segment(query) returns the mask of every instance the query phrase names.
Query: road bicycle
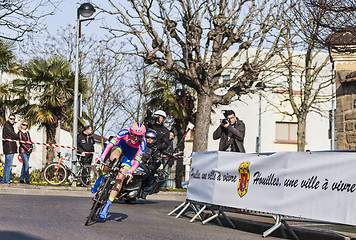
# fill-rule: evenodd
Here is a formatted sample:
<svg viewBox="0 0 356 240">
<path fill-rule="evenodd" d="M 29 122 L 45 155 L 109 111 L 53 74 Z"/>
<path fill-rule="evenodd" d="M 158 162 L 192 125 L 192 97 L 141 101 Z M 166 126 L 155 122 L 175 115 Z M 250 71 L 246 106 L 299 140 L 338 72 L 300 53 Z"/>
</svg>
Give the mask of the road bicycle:
<svg viewBox="0 0 356 240">
<path fill-rule="evenodd" d="M 113 184 L 115 184 L 115 180 L 116 176 L 120 171 L 122 160 L 118 160 L 112 165 L 114 166 L 107 165 L 106 163 L 102 163 L 103 166 L 106 166 L 110 168 L 109 172 L 104 176 L 103 184 L 99 187 L 97 192 L 94 198 L 93 199 L 93 205 L 92 205 L 90 213 L 85 223 L 86 226 L 97 217 L 97 216 L 105 205 L 110 195 Z"/>
<path fill-rule="evenodd" d="M 78 179 L 83 186 L 87 187 L 92 185 L 100 175 L 97 170 L 94 166 L 90 165 L 84 165 L 78 160 L 72 162 L 76 167 L 76 172 L 74 172 L 63 162 L 67 159 L 63 157 L 58 152 L 59 162 L 54 162 L 48 165 L 44 170 L 43 174 L 46 182 L 51 185 L 61 185 L 67 181 L 71 184 L 74 179 Z M 77 155 L 79 160 L 81 155 Z M 69 157 L 70 159 L 70 154 Z"/>
</svg>

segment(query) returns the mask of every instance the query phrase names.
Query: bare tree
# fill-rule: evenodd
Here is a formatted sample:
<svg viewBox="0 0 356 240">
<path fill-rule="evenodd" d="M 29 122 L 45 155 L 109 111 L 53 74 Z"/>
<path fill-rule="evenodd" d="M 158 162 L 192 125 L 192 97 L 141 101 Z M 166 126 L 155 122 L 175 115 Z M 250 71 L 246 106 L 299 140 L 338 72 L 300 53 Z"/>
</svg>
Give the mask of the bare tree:
<svg viewBox="0 0 356 240">
<path fill-rule="evenodd" d="M 306 19 L 305 6 L 301 1 L 292 1 L 288 2 L 292 7 L 280 22 L 275 26 L 279 29 L 283 29 L 281 36 L 281 43 L 284 47 L 276 59 L 276 65 L 271 67 L 271 71 L 277 76 L 277 80 L 270 82 L 270 86 L 278 90 L 279 97 L 274 105 L 278 112 L 290 117 L 291 119 L 296 118 L 298 123 L 297 130 L 297 147 L 298 151 L 305 151 L 306 139 L 306 126 L 308 113 L 315 112 L 322 116 L 326 116 L 325 105 L 333 97 L 331 91 L 332 78 L 330 58 L 324 48 L 319 45 L 316 36 L 325 29 L 318 22 L 313 20 L 311 15 Z"/>
<path fill-rule="evenodd" d="M 90 36 L 81 35 L 80 39 L 79 66 L 79 71 L 89 79 L 89 93 L 83 97 L 84 107 L 83 119 L 86 119 L 93 128 L 94 132 L 98 132 L 102 137 L 102 146 L 104 142 L 103 138 L 117 122 L 113 120 L 119 115 L 118 111 L 123 105 L 126 95 L 124 88 L 127 84 L 123 82 L 124 73 L 128 71 L 127 62 L 125 62 L 110 50 L 107 45 L 96 39 Z M 59 28 L 56 35 L 47 34 L 45 43 L 39 43 L 38 41 L 34 41 L 26 54 L 34 56 L 39 56 L 51 54 L 59 56 L 65 56 L 74 68 L 75 62 L 75 51 L 76 31 L 75 27 L 69 25 L 65 28 Z M 80 121 L 81 124 L 87 124 L 83 121 Z"/>
<path fill-rule="evenodd" d="M 29 46 L 25 51 L 26 55 L 33 57 L 40 57 L 44 55 L 49 55 L 62 56 L 66 58 L 70 62 L 74 69 L 75 66 L 76 42 L 76 27 L 69 24 L 65 27 L 58 29 L 56 34 L 50 34 L 48 31 L 44 30 L 43 34 L 45 37 L 45 41 L 38 41 L 37 39 L 33 39 L 28 42 Z M 96 39 L 89 35 L 82 34 L 79 39 L 79 70 L 84 73 L 90 71 L 92 62 L 91 59 L 95 59 L 97 54 L 97 48 L 101 47 L 100 40 Z"/>
<path fill-rule="evenodd" d="M 126 97 L 124 79 L 124 74 L 127 69 L 125 62 L 106 48 L 106 46 L 98 45 L 96 49 L 94 49 L 96 57 L 91 59 L 90 71 L 87 74 L 90 80 L 90 92 L 86 99 L 88 99 L 86 103 L 86 107 L 89 118 L 90 125 L 93 126 L 94 132 L 99 131 L 102 137 L 102 146 L 104 146 L 104 142 L 103 137 L 108 134 L 108 129 L 113 125 L 112 121 L 118 114 L 118 110 L 124 106 L 126 101 Z"/>
<path fill-rule="evenodd" d="M 235 96 L 248 92 L 254 81 L 258 79 L 259 74 L 276 51 L 276 39 L 270 39 L 271 27 L 280 20 L 281 10 L 279 5 L 284 3 L 269 0 L 257 1 L 235 0 L 230 1 L 222 0 L 200 0 L 192 1 L 182 0 L 176 1 L 150 0 L 128 1 L 130 8 L 109 0 L 110 9 L 101 7 L 102 11 L 115 16 L 119 25 L 106 27 L 112 35 L 110 40 L 125 37 L 131 45 L 130 49 L 126 49 L 125 54 L 134 54 L 143 58 L 147 64 L 157 64 L 162 71 L 166 70 L 174 73 L 179 81 L 195 89 L 197 93 L 197 110 L 193 151 L 198 152 L 207 150 L 208 134 L 211 112 L 213 104 L 229 104 Z M 226 82 L 222 83 L 221 78 L 222 74 L 229 74 L 231 78 Z M 249 48 L 255 48 L 254 53 L 246 58 L 243 57 Z M 217 94 L 216 90 L 225 86 L 227 90 L 224 94 Z M 239 58 L 244 62 L 238 66 L 234 65 Z M 270 51 L 261 52 L 264 47 L 268 47 Z M 234 50 L 233 54 L 225 54 L 230 50 Z"/>
<path fill-rule="evenodd" d="M 153 88 L 152 81 L 152 77 L 156 74 L 155 70 L 152 66 L 148 66 L 141 58 L 131 56 L 127 56 L 125 62 L 128 67 L 128 71 L 126 76 L 127 82 L 126 87 L 126 96 L 127 100 L 121 105 L 120 109 L 123 114 L 121 117 L 121 123 L 123 119 L 130 124 L 133 121 L 143 122 L 147 109 L 148 102 L 150 98 L 149 94 L 152 92 Z"/>
<path fill-rule="evenodd" d="M 53 13 L 56 7 L 61 1 L 59 0 L 35 0 L 37 1 L 29 0 L 4 0 L 0 2 L 0 38 L 16 41 L 22 40 L 25 34 L 29 32 L 33 32 L 41 30 L 46 26 L 43 21 L 45 17 Z"/>
<path fill-rule="evenodd" d="M 330 37 L 332 33 L 337 33 L 341 32 L 341 35 L 335 36 L 338 38 L 346 32 L 350 33 L 352 39 L 348 39 L 348 41 L 355 41 L 354 37 L 356 34 L 356 17 L 355 12 L 356 8 L 356 4 L 354 0 L 341 0 L 343 1 L 335 0 L 302 0 L 305 4 L 305 10 L 303 14 L 304 18 L 311 18 L 315 23 L 319 24 L 323 28 L 318 34 L 315 38 L 319 44 L 327 47 L 332 48 L 340 52 L 355 52 L 355 48 L 350 48 L 346 46 L 339 46 L 332 44 Z"/>
</svg>

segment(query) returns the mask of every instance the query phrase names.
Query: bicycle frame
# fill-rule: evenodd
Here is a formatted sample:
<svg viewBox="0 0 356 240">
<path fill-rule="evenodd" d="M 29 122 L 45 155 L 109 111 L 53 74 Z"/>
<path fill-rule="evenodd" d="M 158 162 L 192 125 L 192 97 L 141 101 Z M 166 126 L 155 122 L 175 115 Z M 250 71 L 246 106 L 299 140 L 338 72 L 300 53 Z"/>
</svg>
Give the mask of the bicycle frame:
<svg viewBox="0 0 356 240">
<path fill-rule="evenodd" d="M 79 166 L 76 171 L 77 172 L 74 172 L 64 163 L 65 159 L 64 157 L 60 157 L 60 161 L 58 162 L 58 166 L 55 173 L 57 174 L 60 168 L 60 165 L 64 166 L 68 174 L 66 180 L 71 180 L 68 182 L 72 182 L 73 180 L 69 178 L 71 177 L 75 177 L 73 178 L 77 179 L 80 173 L 81 167 L 83 167 L 83 165 L 79 160 L 75 161 L 72 161 L 72 165 L 73 163 L 77 166 L 79 165 Z M 77 164 L 78 162 L 79 164 Z"/>
<path fill-rule="evenodd" d="M 69 174 L 68 175 L 68 179 L 69 177 L 69 176 L 73 176 L 74 178 L 78 178 L 78 177 L 80 173 L 81 167 L 85 166 L 78 160 L 76 161 L 72 161 L 72 164 L 75 164 L 77 166 L 76 171 L 77 172 L 73 172 L 68 166 L 64 166 L 66 167 Z M 77 164 L 78 163 L 80 164 Z"/>
<path fill-rule="evenodd" d="M 105 163 L 102 163 L 102 166 L 105 166 L 110 168 L 109 172 L 105 176 L 103 183 L 99 188 L 94 198 L 94 201 L 89 215 L 86 220 L 85 225 L 87 225 L 92 221 L 93 221 L 96 216 L 102 209 L 106 203 L 107 200 L 110 194 L 113 182 L 113 181 L 116 177 L 116 175 L 120 172 L 122 160 L 121 161 L 122 158 L 118 160 L 111 166 Z"/>
</svg>

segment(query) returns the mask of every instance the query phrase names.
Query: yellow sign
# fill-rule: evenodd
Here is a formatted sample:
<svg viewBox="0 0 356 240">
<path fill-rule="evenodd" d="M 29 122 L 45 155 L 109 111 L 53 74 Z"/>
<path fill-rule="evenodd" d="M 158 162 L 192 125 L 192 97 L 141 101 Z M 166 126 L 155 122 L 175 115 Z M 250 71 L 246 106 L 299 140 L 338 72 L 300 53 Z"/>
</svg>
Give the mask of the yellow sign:
<svg viewBox="0 0 356 240">
<path fill-rule="evenodd" d="M 239 196 L 242 197 L 247 193 L 249 180 L 250 176 L 249 168 L 250 162 L 247 161 L 240 164 L 238 170 L 239 174 L 238 191 Z"/>
</svg>

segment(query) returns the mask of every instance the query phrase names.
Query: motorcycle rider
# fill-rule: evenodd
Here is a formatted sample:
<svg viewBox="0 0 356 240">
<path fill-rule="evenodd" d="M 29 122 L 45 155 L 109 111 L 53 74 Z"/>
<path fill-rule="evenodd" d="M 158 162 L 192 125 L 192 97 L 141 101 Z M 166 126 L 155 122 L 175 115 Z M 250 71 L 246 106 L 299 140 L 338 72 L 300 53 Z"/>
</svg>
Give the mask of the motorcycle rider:
<svg viewBox="0 0 356 240">
<path fill-rule="evenodd" d="M 124 154 L 123 165 L 119 173 L 116 177 L 113 187 L 108 200 L 106 204 L 99 215 L 100 218 L 105 219 L 107 215 L 110 206 L 121 189 L 124 179 L 128 176 L 127 184 L 132 180 L 132 175 L 136 169 L 139 165 L 141 161 L 143 153 L 146 147 L 146 140 L 145 138 L 146 128 L 141 122 L 137 122 L 132 124 L 130 128 L 125 128 L 118 132 L 118 133 L 107 145 L 102 153 L 100 157 L 100 161 L 103 162 L 106 156 L 112 148 L 113 150 L 110 156 L 110 159 L 106 161 L 106 164 L 112 164 L 119 158 L 121 154 Z M 96 193 L 99 186 L 103 183 L 104 177 L 110 170 L 109 168 L 105 166 L 102 174 L 96 181 L 92 187 L 91 190 L 92 193 Z"/>
<path fill-rule="evenodd" d="M 161 163 L 161 159 L 162 151 L 157 148 L 156 143 L 157 134 L 155 130 L 151 129 L 148 129 L 146 135 L 147 146 L 143 157 L 142 160 L 146 165 L 150 171 L 148 175 L 143 184 L 145 184 L 144 185 L 142 197 L 144 200 L 148 194 L 150 194 L 151 189 L 154 182 L 154 176 L 158 168 L 160 167 Z"/>
</svg>

